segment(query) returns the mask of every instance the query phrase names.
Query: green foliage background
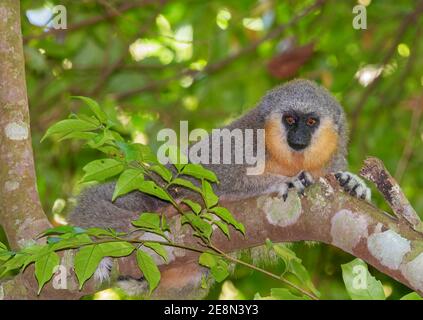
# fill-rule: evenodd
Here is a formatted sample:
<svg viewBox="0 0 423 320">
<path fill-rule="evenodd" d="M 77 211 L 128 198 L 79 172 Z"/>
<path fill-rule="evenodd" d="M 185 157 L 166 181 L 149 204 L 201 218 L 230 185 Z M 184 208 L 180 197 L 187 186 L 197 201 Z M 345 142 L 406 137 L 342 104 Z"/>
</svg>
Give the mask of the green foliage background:
<svg viewBox="0 0 423 320">
<path fill-rule="evenodd" d="M 53 218 L 53 205 L 58 212 L 58 198 L 66 201 L 65 213 L 72 206 L 81 187 L 77 182 L 82 176 L 82 166 L 99 156 L 91 150 L 82 149 L 78 142 L 61 143 L 50 140 L 40 143 L 40 139 L 50 125 L 82 107 L 79 101 L 70 99 L 70 95 L 85 95 L 99 101 L 104 108 L 123 123 L 121 130 L 125 136 L 157 148 L 156 132 L 164 127 L 178 129 L 180 120 L 189 120 L 190 129 L 201 128 L 209 130 L 226 124 L 256 104 L 265 91 L 293 77 L 309 78 L 323 84 L 338 98 L 350 117 L 350 125 L 355 128 L 351 141 L 349 158 L 351 171 L 358 171 L 366 154 L 382 158 L 388 169 L 395 175 L 400 163 L 405 164 L 405 172 L 399 180 L 406 194 L 419 213 L 423 211 L 422 131 L 420 117 L 423 106 L 423 66 L 421 33 L 422 19 L 419 13 L 410 24 L 410 13 L 416 10 L 416 1 L 359 1 L 367 4 L 367 30 L 355 30 L 352 26 L 354 1 L 328 1 L 319 9 L 301 18 L 274 39 L 264 42 L 251 52 L 245 49 L 294 17 L 314 1 L 241 0 L 135 1 L 112 0 L 108 1 L 83 0 L 79 1 L 36 1 L 22 0 L 22 25 L 25 43 L 26 71 L 34 149 L 40 195 L 46 212 Z M 327 245 L 297 243 L 292 246 L 309 271 L 323 298 L 332 299 L 349 298 L 342 280 L 340 264 L 352 261 L 353 257 Z M 276 284 L 264 276 L 239 267 L 231 280 L 237 291 L 227 284 L 223 292 L 250 299 L 256 291 L 265 296 Z M 303 46 L 314 42 L 314 51 L 308 61 L 300 62 L 294 58 L 295 72 L 288 77 L 276 78 L 269 73 L 267 63 L 291 45 Z M 43 28 L 30 22 L 31 11 L 59 4 L 66 6 L 69 30 L 44 36 Z M 363 88 L 355 76 L 358 70 L 369 65 L 383 68 L 380 78 L 373 84 Z M 390 299 L 397 299 L 410 290 L 370 268 L 371 273 L 385 285 Z M 149 48 L 147 56 L 135 59 L 129 49 L 132 43 L 138 43 L 138 54 Z M 389 210 L 377 193 L 374 200 L 379 207 Z M 220 286 L 215 288 L 209 297 L 219 297 L 222 291 Z M 228 63 L 227 59 L 238 52 L 243 53 Z M 362 110 L 358 106 L 363 96 Z"/>
</svg>

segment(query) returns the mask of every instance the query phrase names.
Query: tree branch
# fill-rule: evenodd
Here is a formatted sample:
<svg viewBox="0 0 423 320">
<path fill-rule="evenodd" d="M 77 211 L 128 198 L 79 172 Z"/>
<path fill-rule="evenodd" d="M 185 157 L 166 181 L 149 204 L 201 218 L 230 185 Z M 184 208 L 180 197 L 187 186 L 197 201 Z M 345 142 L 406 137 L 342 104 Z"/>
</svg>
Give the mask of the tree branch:
<svg viewBox="0 0 423 320">
<path fill-rule="evenodd" d="M 8 0 L 0 2 L 0 134 L 0 223 L 4 228 L 11 246 L 15 249 L 22 247 L 34 238 L 37 233 L 49 226 L 39 200 L 36 188 L 36 182 L 31 141 L 29 113 L 26 90 L 24 60 L 20 24 L 20 14 L 19 1 Z"/>
<path fill-rule="evenodd" d="M 417 4 L 414 10 L 413 10 L 404 17 L 399 27 L 394 40 L 388 49 L 383 59 L 382 60 L 381 65 L 384 66 L 391 60 L 396 51 L 398 45 L 401 41 L 410 26 L 411 27 L 416 22 L 423 11 L 423 0 L 420 0 Z M 367 100 L 381 79 L 382 73 L 381 73 L 366 87 L 352 111 L 351 116 L 351 131 L 350 135 L 352 139 L 355 139 L 355 134 L 357 127 L 358 129 L 359 116 L 361 112 L 364 107 Z"/>
<path fill-rule="evenodd" d="M 39 39 L 47 37 L 49 35 L 56 35 L 66 33 L 70 31 L 74 31 L 100 23 L 107 20 L 113 19 L 130 10 L 135 8 L 144 6 L 149 4 L 153 4 L 157 2 L 157 0 L 139 0 L 137 1 L 128 1 L 123 4 L 119 7 L 113 10 L 109 10 L 104 14 L 91 17 L 87 19 L 68 26 L 66 30 L 52 28 L 40 34 L 36 35 L 29 35 L 24 38 L 24 43 L 34 39 Z"/>
<path fill-rule="evenodd" d="M 164 86 L 173 81 L 181 78 L 185 76 L 199 77 L 203 75 L 209 75 L 217 72 L 229 65 L 241 57 L 242 57 L 253 52 L 263 43 L 270 40 L 275 39 L 281 35 L 286 29 L 297 23 L 300 19 L 321 7 L 325 2 L 325 0 L 316 0 L 313 4 L 306 8 L 291 19 L 288 23 L 280 25 L 270 31 L 264 36 L 245 47 L 222 59 L 207 66 L 201 71 L 197 70 L 185 69 L 175 75 L 168 78 L 152 82 L 142 87 L 130 90 L 116 94 L 115 97 L 118 100 L 123 100 L 133 95 L 148 91 L 154 90 L 163 86 Z"/>
<path fill-rule="evenodd" d="M 421 223 L 419 216 L 409 202 L 398 184 L 384 166 L 381 160 L 371 157 L 366 160 L 365 164 L 360 173 L 362 176 L 376 184 L 377 187 L 387 201 L 391 208 L 398 218 L 403 219 L 409 223 L 413 228 L 418 228 Z"/>
<path fill-rule="evenodd" d="M 268 195 L 233 202 L 223 203 L 246 228 L 246 238 L 232 229 L 230 242 L 220 231 L 214 232 L 212 243 L 225 253 L 233 253 L 237 251 L 262 245 L 269 239 L 274 242 L 288 242 L 310 240 L 331 244 L 367 262 L 379 270 L 423 295 L 423 234 L 406 219 L 413 216 L 413 223 L 417 223 L 418 215 L 406 215 L 413 210 L 397 185 L 382 166 L 380 161 L 373 158 L 367 160 L 362 170 L 363 175 L 376 182 L 376 186 L 389 200 L 398 218 L 380 210 L 368 203 L 350 196 L 339 189 L 339 185 L 332 175 L 322 178 L 306 191 L 305 197 L 300 198 L 292 191 L 285 202 L 279 198 Z M 192 298 L 201 296 L 201 268 L 197 264 L 199 253 L 174 247 L 169 249 L 169 264 L 161 265 L 162 279 L 159 286 L 153 294 L 153 298 Z M 191 228 L 180 225 L 180 216 L 170 206 L 161 210 L 169 219 L 171 240 L 181 245 L 205 250 L 192 234 Z M 50 285 L 44 289 L 39 298 L 48 299 L 57 297 L 78 298 L 83 295 L 94 291 L 95 286 L 91 280 L 81 293 L 74 289 L 70 291 L 53 289 Z M 141 274 L 133 257 L 126 257 L 117 261 L 118 274 L 139 278 Z M 71 284 L 76 282 L 72 272 L 68 278 Z"/>
</svg>

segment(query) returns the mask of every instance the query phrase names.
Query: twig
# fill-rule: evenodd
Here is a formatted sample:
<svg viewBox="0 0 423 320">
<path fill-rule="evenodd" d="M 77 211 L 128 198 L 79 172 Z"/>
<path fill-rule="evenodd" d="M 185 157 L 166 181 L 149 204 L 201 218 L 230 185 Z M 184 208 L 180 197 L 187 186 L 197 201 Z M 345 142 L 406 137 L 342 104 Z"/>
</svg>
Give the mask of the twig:
<svg viewBox="0 0 423 320">
<path fill-rule="evenodd" d="M 127 48 L 132 41 L 131 41 L 124 45 L 124 49 L 119 59 L 109 66 L 106 66 L 103 71 L 101 76 L 98 80 L 97 84 L 91 91 L 88 95 L 93 96 L 97 95 L 108 81 L 111 76 L 119 69 L 123 66 L 126 58 Z M 155 10 L 156 12 L 143 26 L 137 34 L 136 38 L 140 37 L 141 35 L 145 33 L 158 14 L 159 9 L 168 1 L 166 0 L 160 0 L 160 6 Z"/>
<path fill-rule="evenodd" d="M 414 24 L 420 14 L 423 10 L 423 0 L 420 0 L 414 10 L 405 16 L 399 28 L 394 41 L 386 53 L 382 61 L 382 66 L 386 65 L 392 58 L 396 51 L 396 49 L 401 40 L 410 26 Z M 352 139 L 354 139 L 359 120 L 359 116 L 367 100 L 379 82 L 382 74 L 379 74 L 366 88 L 358 101 L 353 109 L 351 116 L 352 122 L 351 131 L 351 135 Z"/>
<path fill-rule="evenodd" d="M 310 293 L 307 291 L 288 280 L 282 277 L 276 275 L 266 270 L 238 259 L 234 258 L 231 256 L 227 254 L 218 248 L 213 246 L 209 247 L 214 250 L 226 259 L 235 263 L 242 265 L 251 269 L 262 273 L 270 277 L 280 281 L 289 286 L 296 289 L 297 290 L 307 296 L 313 300 L 320 300 L 314 294 Z"/>
<path fill-rule="evenodd" d="M 247 46 L 221 60 L 207 66 L 201 71 L 186 69 L 175 75 L 168 78 L 152 82 L 142 87 L 126 91 L 115 95 L 116 100 L 123 100 L 133 95 L 152 90 L 154 90 L 171 82 L 185 76 L 190 76 L 194 77 L 207 74 L 209 75 L 222 69 L 243 56 L 253 52 L 263 43 L 278 37 L 289 27 L 290 27 L 296 23 L 302 18 L 322 6 L 326 0 L 316 0 L 315 3 L 305 9 L 297 15 L 292 18 L 287 24 L 283 24 L 270 31 L 263 37 L 253 42 Z"/>
<path fill-rule="evenodd" d="M 68 26 L 67 30 L 60 29 L 56 29 L 52 28 L 47 31 L 37 35 L 30 35 L 23 38 L 24 43 L 25 43 L 33 39 L 40 39 L 53 34 L 59 34 L 71 31 L 79 30 L 79 29 L 94 25 L 107 20 L 113 19 L 125 12 L 135 8 L 144 6 L 149 4 L 153 4 L 157 2 L 157 0 L 141 0 L 137 1 L 128 1 L 115 10 L 110 10 L 106 13 L 101 15 L 94 16 L 82 21 Z"/>
<path fill-rule="evenodd" d="M 407 140 L 400 159 L 397 166 L 395 173 L 395 179 L 400 182 L 402 178 L 410 160 L 413 153 L 413 145 L 415 141 L 416 136 L 418 133 L 419 126 L 422 114 L 422 110 L 423 106 L 421 108 L 417 108 L 413 109 L 413 112 L 411 118 L 411 123 Z"/>
<path fill-rule="evenodd" d="M 398 184 L 385 167 L 381 160 L 373 157 L 370 157 L 365 160 L 364 165 L 360 171 L 360 175 L 372 182 L 375 183 L 378 189 L 382 194 L 397 217 L 404 220 L 414 227 L 418 227 L 421 223 L 419 216 L 409 202 Z"/>
</svg>

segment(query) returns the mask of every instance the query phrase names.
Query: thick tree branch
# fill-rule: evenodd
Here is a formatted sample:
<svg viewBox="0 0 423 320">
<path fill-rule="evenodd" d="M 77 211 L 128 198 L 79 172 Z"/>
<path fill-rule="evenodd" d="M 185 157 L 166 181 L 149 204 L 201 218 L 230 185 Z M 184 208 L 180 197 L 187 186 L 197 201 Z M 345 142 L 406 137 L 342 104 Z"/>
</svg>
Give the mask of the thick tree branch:
<svg viewBox="0 0 423 320">
<path fill-rule="evenodd" d="M 230 242 L 220 231 L 215 231 L 212 241 L 216 247 L 228 253 L 263 245 L 268 238 L 274 242 L 289 242 L 307 240 L 317 241 L 333 245 L 367 262 L 379 270 L 423 295 L 423 234 L 406 219 L 398 218 L 380 210 L 368 203 L 357 199 L 340 191 L 336 179 L 331 175 L 321 179 L 313 186 L 307 190 L 305 197 L 300 198 L 294 193 L 290 193 L 286 202 L 279 198 L 268 195 L 222 204 L 230 209 L 238 220 L 244 223 L 247 231 L 245 238 L 232 229 Z M 166 265 L 162 265 L 162 279 L 152 298 L 193 298 L 199 295 L 199 283 L 192 284 L 193 279 L 201 279 L 198 275 L 200 269 L 197 264 L 198 253 L 178 248 L 169 248 L 170 262 Z M 375 181 L 376 185 L 392 205 L 396 214 L 401 216 L 411 208 L 397 185 L 378 161 L 372 158 L 366 162 L 362 171 L 364 175 Z M 172 240 L 179 244 L 205 250 L 198 243 L 198 239 L 192 236 L 190 227 L 180 227 L 180 216 L 170 208 L 163 208 L 163 213 L 169 218 Z M 94 285 L 91 280 L 82 293 L 75 290 L 75 278 L 71 273 L 69 277 L 71 291 L 55 290 L 49 285 L 39 298 L 45 299 L 58 298 L 76 298 L 93 291 Z M 118 273 L 138 278 L 141 274 L 132 256 L 118 260 Z M 181 290 L 184 286 L 182 282 L 188 283 L 182 294 Z M 417 215 L 412 218 L 417 220 Z"/>
<path fill-rule="evenodd" d="M 403 217 L 406 211 L 406 219 L 400 219 L 386 213 L 365 202 L 352 197 L 342 192 L 333 176 L 322 179 L 307 191 L 305 197 L 300 199 L 294 193 L 290 194 L 286 202 L 277 197 L 265 196 L 223 204 L 245 225 L 247 232 L 245 238 L 233 230 L 230 242 L 222 233 L 216 232 L 213 240 L 216 246 L 226 252 L 230 252 L 261 245 L 268 239 L 277 242 L 308 240 L 317 241 L 333 245 L 365 261 L 381 271 L 423 295 L 423 235 L 407 219 L 420 223 L 417 215 L 409 213 L 414 211 L 406 200 L 399 187 L 381 165 L 380 161 L 372 158 L 365 162 L 362 172 L 372 180 L 376 181 L 376 185 L 389 200 L 396 213 Z M 175 269 L 194 264 L 199 255 L 194 253 L 182 253 L 178 250 L 173 264 Z M 195 239 L 187 236 L 187 230 L 172 229 L 175 239 L 184 239 L 184 244 L 195 245 Z M 159 286 L 156 297 L 169 297 L 169 287 Z M 137 276 L 134 268 L 122 265 L 121 271 Z M 164 270 L 172 268 L 169 264 Z"/>
<path fill-rule="evenodd" d="M 419 227 L 421 223 L 419 216 L 411 205 L 398 184 L 385 168 L 381 160 L 371 157 L 366 160 L 365 164 L 360 173 L 362 176 L 376 184 L 377 188 L 382 194 L 398 218 L 403 219 L 415 228 Z"/>
</svg>

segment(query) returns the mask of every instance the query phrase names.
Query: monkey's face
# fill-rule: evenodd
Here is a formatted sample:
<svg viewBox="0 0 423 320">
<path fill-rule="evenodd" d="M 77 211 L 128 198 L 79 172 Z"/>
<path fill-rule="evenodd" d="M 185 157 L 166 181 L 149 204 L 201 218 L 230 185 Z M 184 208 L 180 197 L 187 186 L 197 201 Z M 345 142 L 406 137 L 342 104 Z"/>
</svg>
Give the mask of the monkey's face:
<svg viewBox="0 0 423 320">
<path fill-rule="evenodd" d="M 304 113 L 291 111 L 283 114 L 282 119 L 282 124 L 285 128 L 287 142 L 289 146 L 296 151 L 300 151 L 308 147 L 316 130 L 319 126 L 320 120 L 319 116 L 315 113 Z"/>
<path fill-rule="evenodd" d="M 316 112 L 284 111 L 282 114 L 274 113 L 267 119 L 265 126 L 265 137 L 266 149 L 271 157 L 266 160 L 267 171 L 288 176 L 293 176 L 304 170 L 313 174 L 313 176 L 320 176 L 337 149 L 339 140 L 339 136 L 332 119 Z"/>
</svg>

